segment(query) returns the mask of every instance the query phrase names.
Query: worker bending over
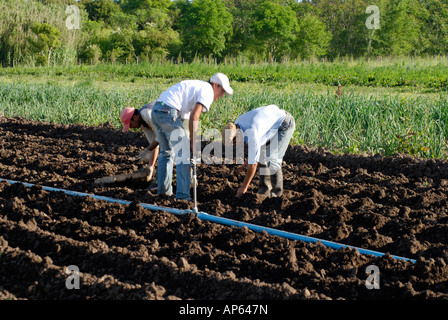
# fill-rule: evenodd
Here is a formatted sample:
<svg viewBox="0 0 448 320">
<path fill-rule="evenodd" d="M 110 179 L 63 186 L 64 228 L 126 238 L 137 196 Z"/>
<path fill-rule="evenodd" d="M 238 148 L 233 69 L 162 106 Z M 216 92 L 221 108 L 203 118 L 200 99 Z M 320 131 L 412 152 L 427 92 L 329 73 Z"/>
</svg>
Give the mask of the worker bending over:
<svg viewBox="0 0 448 320">
<path fill-rule="evenodd" d="M 123 124 L 122 132 L 127 132 L 131 128 L 140 128 L 144 134 L 149 144 L 149 146 L 142 151 L 136 158 L 147 163 L 150 171 L 148 179 L 151 179 L 154 173 L 154 169 L 159 153 L 159 144 L 156 139 L 156 135 L 153 123 L 151 117 L 151 111 L 156 101 L 152 101 L 139 109 L 128 107 L 122 110 L 121 115 L 121 120 Z"/>
<path fill-rule="evenodd" d="M 283 192 L 282 162 L 290 141 L 295 129 L 295 120 L 289 113 L 275 105 L 269 105 L 254 109 L 238 117 L 235 123 L 228 123 L 223 130 L 223 141 L 225 145 L 244 143 L 247 145 L 248 155 L 247 163 L 243 166 L 247 171 L 243 183 L 236 193 L 237 198 L 246 193 L 257 170 L 258 163 L 260 164 L 259 171 L 260 178 L 258 195 L 266 197 L 280 197 Z"/>
</svg>

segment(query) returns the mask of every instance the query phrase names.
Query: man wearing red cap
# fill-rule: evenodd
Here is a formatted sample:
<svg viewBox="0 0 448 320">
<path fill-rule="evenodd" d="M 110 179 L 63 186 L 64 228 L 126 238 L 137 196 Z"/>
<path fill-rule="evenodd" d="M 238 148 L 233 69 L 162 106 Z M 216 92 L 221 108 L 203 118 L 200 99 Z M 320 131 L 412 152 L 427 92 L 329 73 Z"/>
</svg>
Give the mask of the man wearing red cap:
<svg viewBox="0 0 448 320">
<path fill-rule="evenodd" d="M 138 109 L 132 107 L 128 107 L 122 110 L 121 115 L 121 120 L 123 124 L 122 132 L 127 132 L 131 128 L 141 128 L 141 129 L 149 143 L 149 147 L 144 149 L 136 158 L 143 161 L 148 163 L 148 167 L 150 170 L 150 175 L 152 176 L 154 169 L 155 163 L 157 159 L 159 152 L 158 141 L 157 143 L 156 136 L 154 126 L 151 119 L 151 111 L 156 101 L 153 101 Z"/>
<path fill-rule="evenodd" d="M 196 134 L 201 114 L 209 111 L 211 104 L 225 94 L 233 94 L 233 90 L 230 86 L 228 77 L 221 73 L 216 73 L 208 81 L 194 80 L 185 80 L 176 84 L 161 94 L 156 103 L 152 109 L 152 120 L 156 131 L 157 139 L 160 145 L 160 152 L 158 160 L 158 194 L 163 195 L 172 195 L 172 182 L 173 164 L 176 164 L 176 199 L 191 200 L 190 192 L 191 178 L 191 158 L 196 158 L 197 150 L 195 150 Z M 182 120 L 188 119 L 189 135 L 183 125 Z"/>
</svg>

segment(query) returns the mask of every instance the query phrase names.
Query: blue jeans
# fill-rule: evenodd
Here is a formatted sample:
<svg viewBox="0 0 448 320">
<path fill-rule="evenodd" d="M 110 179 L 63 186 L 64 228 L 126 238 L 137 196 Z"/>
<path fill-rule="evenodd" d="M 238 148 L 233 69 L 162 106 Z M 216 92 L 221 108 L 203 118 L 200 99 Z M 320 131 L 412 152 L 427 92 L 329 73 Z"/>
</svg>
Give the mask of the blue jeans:
<svg viewBox="0 0 448 320">
<path fill-rule="evenodd" d="M 156 137 L 159 144 L 160 151 L 158 159 L 158 189 L 157 194 L 172 195 L 173 162 L 176 166 L 176 198 L 179 199 L 191 200 L 190 191 L 191 175 L 190 152 L 190 145 L 188 136 L 178 111 L 161 102 L 156 102 L 151 113 L 152 121 L 156 131 Z"/>
<path fill-rule="evenodd" d="M 295 121 L 293 117 L 288 113 L 286 113 L 286 116 L 276 133 L 270 140 L 268 144 L 262 147 L 260 160 L 260 164 L 268 165 L 268 168 L 264 170 L 260 170 L 260 175 L 271 175 L 276 173 L 282 166 L 283 158 L 285 154 L 295 129 Z"/>
</svg>

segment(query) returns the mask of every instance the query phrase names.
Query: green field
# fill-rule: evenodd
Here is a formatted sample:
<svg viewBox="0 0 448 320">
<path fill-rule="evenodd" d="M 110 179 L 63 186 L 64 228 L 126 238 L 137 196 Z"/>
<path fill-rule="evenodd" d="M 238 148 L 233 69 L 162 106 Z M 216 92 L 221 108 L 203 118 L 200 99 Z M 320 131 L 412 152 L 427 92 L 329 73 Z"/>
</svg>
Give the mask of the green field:
<svg viewBox="0 0 448 320">
<path fill-rule="evenodd" d="M 189 64 L 170 64 L 109 65 L 23 68 L 0 68 L 0 113 L 7 117 L 20 116 L 36 120 L 71 124 L 76 123 L 95 125 L 110 122 L 116 127 L 120 128 L 119 114 L 122 108 L 128 106 L 139 107 L 158 97 L 161 92 L 182 79 L 207 79 L 213 73 L 219 71 L 227 74 L 235 91 L 234 96 L 227 96 L 213 104 L 211 112 L 201 117 L 203 129 L 220 128 L 228 121 L 233 121 L 239 115 L 253 108 L 269 104 L 276 104 L 290 112 L 295 117 L 297 126 L 292 143 L 325 148 L 334 152 L 367 153 L 389 155 L 396 153 L 406 153 L 423 157 L 447 158 L 448 122 L 448 102 L 447 98 L 448 76 L 448 59 L 444 57 L 427 58 L 386 59 L 373 61 L 295 62 L 276 64 L 240 64 L 236 61 L 218 65 L 205 61 Z M 343 94 L 338 98 L 335 93 L 338 82 L 342 85 Z"/>
</svg>

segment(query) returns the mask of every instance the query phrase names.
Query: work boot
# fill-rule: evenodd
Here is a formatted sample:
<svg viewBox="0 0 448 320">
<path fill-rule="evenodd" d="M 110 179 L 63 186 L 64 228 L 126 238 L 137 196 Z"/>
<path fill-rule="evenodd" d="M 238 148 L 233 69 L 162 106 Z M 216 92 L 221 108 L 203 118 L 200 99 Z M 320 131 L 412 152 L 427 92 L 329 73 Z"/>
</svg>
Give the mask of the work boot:
<svg viewBox="0 0 448 320">
<path fill-rule="evenodd" d="M 270 177 L 272 184 L 272 189 L 270 195 L 272 197 L 281 197 L 283 193 L 283 176 L 282 171 L 280 168 L 276 173 L 270 176 Z"/>
<path fill-rule="evenodd" d="M 263 168 L 267 168 L 267 165 L 260 165 L 259 185 L 259 189 L 257 193 L 257 195 L 269 197 L 272 189 L 271 178 L 271 176 L 266 174 L 262 174 L 262 172 L 267 170 L 262 170 Z"/>
</svg>

